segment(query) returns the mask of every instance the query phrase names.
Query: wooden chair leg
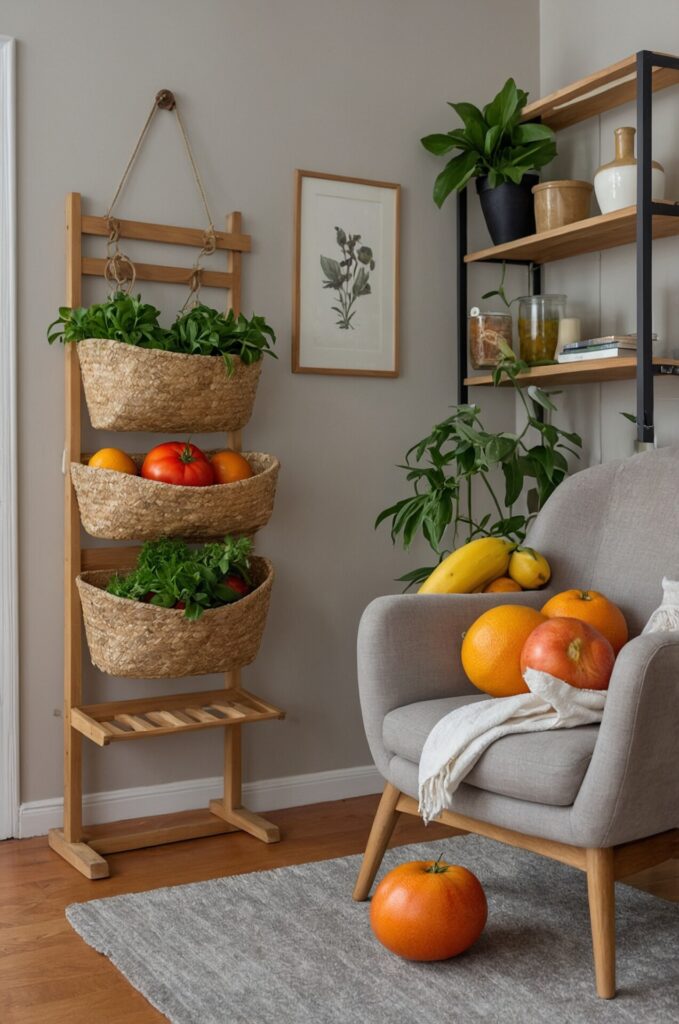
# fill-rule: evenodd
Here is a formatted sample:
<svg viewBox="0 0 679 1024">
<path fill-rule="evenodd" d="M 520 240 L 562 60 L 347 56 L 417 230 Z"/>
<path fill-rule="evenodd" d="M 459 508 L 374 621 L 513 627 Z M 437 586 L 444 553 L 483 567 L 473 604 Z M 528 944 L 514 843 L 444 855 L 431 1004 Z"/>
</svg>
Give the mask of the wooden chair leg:
<svg viewBox="0 0 679 1024">
<path fill-rule="evenodd" d="M 615 909 L 614 864 L 613 849 L 588 849 L 586 859 L 589 904 L 597 995 L 602 998 L 609 999 L 615 996 L 616 981 L 615 976 Z"/>
<path fill-rule="evenodd" d="M 400 814 L 396 809 L 396 805 L 401 795 L 400 791 L 390 783 L 386 783 L 373 823 L 363 859 L 353 894 L 353 900 L 358 901 L 363 901 L 367 899 L 374 880 L 381 863 L 390 838 Z"/>
</svg>

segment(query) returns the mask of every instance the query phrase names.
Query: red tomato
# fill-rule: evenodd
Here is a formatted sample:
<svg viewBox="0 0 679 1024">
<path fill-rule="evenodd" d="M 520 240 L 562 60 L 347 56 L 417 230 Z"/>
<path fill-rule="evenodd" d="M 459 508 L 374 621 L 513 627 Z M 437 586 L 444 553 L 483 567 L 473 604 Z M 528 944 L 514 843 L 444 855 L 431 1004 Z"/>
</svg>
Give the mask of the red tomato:
<svg viewBox="0 0 679 1024">
<path fill-rule="evenodd" d="M 613 668 L 615 657 L 611 644 L 597 629 L 580 620 L 564 617 L 554 617 L 536 627 L 524 643 L 521 655 L 521 670 L 528 668 L 546 672 L 576 688 L 601 690 L 607 688 Z"/>
<path fill-rule="evenodd" d="M 208 486 L 214 483 L 214 471 L 209 461 L 201 450 L 188 442 L 167 442 L 154 447 L 145 457 L 141 470 L 142 477 L 170 484 L 189 486 Z"/>
<path fill-rule="evenodd" d="M 245 596 L 251 592 L 251 588 L 249 584 L 239 576 L 233 574 L 229 574 L 223 578 L 222 583 L 237 593 L 242 597 Z"/>
</svg>

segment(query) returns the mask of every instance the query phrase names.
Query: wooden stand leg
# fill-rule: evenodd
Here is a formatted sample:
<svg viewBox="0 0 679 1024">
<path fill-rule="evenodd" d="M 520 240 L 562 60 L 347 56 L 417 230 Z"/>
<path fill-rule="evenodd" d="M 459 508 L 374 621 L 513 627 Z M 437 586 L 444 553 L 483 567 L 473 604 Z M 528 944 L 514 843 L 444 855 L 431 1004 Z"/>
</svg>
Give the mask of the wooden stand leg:
<svg viewBox="0 0 679 1024">
<path fill-rule="evenodd" d="M 241 770 L 242 761 L 241 740 L 241 726 L 235 725 L 225 728 L 224 747 L 224 796 L 222 800 L 211 800 L 209 806 L 210 811 L 230 824 L 267 843 L 279 842 L 280 832 L 277 826 L 261 816 L 250 811 L 242 805 L 242 793 Z M 240 684 L 240 671 L 230 673 L 229 685 L 237 688 Z"/>
<path fill-rule="evenodd" d="M 373 823 L 366 849 L 353 894 L 353 900 L 358 901 L 363 901 L 367 899 L 400 813 L 396 809 L 396 805 L 401 795 L 400 791 L 390 783 L 386 783 Z"/>
<path fill-rule="evenodd" d="M 108 862 L 85 842 L 70 842 L 66 839 L 62 830 L 56 829 L 51 829 L 48 834 L 48 841 L 51 848 L 70 864 L 90 880 L 105 878 L 109 876 Z"/>
<path fill-rule="evenodd" d="M 614 855 L 612 849 L 587 849 L 586 864 L 593 950 L 597 993 L 600 998 L 609 999 L 615 997 L 615 902 L 614 879 Z"/>
</svg>

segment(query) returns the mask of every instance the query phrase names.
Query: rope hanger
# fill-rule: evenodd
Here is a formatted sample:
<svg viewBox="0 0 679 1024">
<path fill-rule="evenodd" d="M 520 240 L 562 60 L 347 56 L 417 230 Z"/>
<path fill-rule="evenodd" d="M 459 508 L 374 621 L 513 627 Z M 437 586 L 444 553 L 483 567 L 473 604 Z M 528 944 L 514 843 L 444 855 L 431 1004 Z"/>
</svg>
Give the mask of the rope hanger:
<svg viewBox="0 0 679 1024">
<path fill-rule="evenodd" d="M 134 286 L 136 275 L 134 263 L 119 247 L 120 221 L 113 216 L 113 209 L 125 185 L 157 110 L 173 111 L 184 145 L 205 213 L 208 225 L 203 234 L 203 244 L 194 263 L 189 281 L 189 294 L 181 311 L 198 303 L 202 277 L 202 259 L 214 253 L 216 248 L 216 232 L 208 204 L 205 190 L 174 95 L 169 89 L 161 89 L 157 94 L 105 215 L 109 232 L 107 244 L 107 257 L 104 277 L 111 287 L 129 293 Z"/>
</svg>

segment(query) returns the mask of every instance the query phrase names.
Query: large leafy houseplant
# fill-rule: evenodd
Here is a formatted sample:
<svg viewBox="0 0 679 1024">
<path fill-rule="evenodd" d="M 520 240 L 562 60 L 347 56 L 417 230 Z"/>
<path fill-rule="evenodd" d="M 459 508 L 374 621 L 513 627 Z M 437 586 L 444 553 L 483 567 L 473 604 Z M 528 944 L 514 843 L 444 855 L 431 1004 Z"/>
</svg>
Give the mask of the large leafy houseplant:
<svg viewBox="0 0 679 1024">
<path fill-rule="evenodd" d="M 493 373 L 495 386 L 504 381 L 513 385 L 525 412 L 526 424 L 519 433 L 491 433 L 483 425 L 480 408 L 475 405 L 458 405 L 448 418 L 434 426 L 430 434 L 409 449 L 401 466 L 414 492 L 380 513 L 374 526 L 390 518 L 392 542 L 400 538 L 406 550 L 417 534 L 422 534 L 440 561 L 460 538 L 467 541 L 484 536 L 504 537 L 516 543 L 523 541 L 531 521 L 568 472 L 567 453 L 578 457 L 582 441 L 578 434 L 566 431 L 545 420 L 545 413 L 557 411 L 549 394 L 539 387 L 522 388 L 516 378 L 528 369 L 527 364 L 515 358 L 509 346 L 501 342 L 501 359 Z M 474 507 L 474 481 L 480 482 L 493 510 L 479 516 Z M 429 575 L 435 566 L 417 568 L 400 578 L 410 586 L 419 583 Z M 523 496 L 522 508 L 516 507 Z"/>
<path fill-rule="evenodd" d="M 447 163 L 436 179 L 433 194 L 436 204 L 440 207 L 451 192 L 463 189 L 472 177 L 487 177 L 491 189 L 509 181 L 518 185 L 526 174 L 539 169 L 552 160 L 556 153 L 554 132 L 547 126 L 536 123 L 520 123 L 522 110 L 529 94 L 517 87 L 513 78 L 509 78 L 495 98 L 481 109 L 469 102 L 449 103 L 463 122 L 463 127 L 426 136 L 420 141 L 427 150 L 437 156 L 444 156 L 454 150 L 459 151 Z"/>
</svg>

